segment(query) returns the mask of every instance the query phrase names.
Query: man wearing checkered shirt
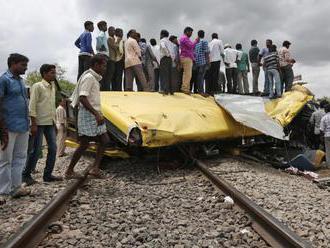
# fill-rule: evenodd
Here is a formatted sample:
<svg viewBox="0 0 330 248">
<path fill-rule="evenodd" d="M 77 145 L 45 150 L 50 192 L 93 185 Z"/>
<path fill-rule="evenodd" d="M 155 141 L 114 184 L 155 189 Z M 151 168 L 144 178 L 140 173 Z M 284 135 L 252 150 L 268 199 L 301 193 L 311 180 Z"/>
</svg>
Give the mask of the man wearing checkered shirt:
<svg viewBox="0 0 330 248">
<path fill-rule="evenodd" d="M 326 105 L 325 108 L 326 115 L 323 117 L 322 117 L 320 125 L 321 137 L 322 137 L 323 135 L 324 139 L 326 154 L 326 161 L 328 166 L 330 166 L 330 104 Z"/>
<path fill-rule="evenodd" d="M 198 33 L 198 42 L 195 47 L 195 61 L 197 73 L 197 91 L 200 95 L 204 93 L 204 79 L 206 71 L 207 66 L 209 63 L 209 50 L 208 43 L 204 38 L 205 34 L 203 30 L 199 30 Z"/>
</svg>

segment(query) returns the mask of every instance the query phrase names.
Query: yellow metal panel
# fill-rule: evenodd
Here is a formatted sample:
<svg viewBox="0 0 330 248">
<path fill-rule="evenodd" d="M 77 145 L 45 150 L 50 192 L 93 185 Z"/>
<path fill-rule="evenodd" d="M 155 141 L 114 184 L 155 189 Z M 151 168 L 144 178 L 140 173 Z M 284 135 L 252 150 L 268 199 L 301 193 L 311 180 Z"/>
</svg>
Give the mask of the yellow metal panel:
<svg viewBox="0 0 330 248">
<path fill-rule="evenodd" d="M 109 157 L 124 158 L 129 158 L 129 155 L 125 152 L 120 150 L 114 149 L 106 149 L 104 153 L 104 155 Z M 79 144 L 74 141 L 70 140 L 66 140 L 65 142 L 66 146 L 73 148 L 77 148 Z M 88 149 L 88 151 L 93 152 L 97 151 L 96 150 L 96 147 L 93 145 L 91 145 Z"/>
</svg>

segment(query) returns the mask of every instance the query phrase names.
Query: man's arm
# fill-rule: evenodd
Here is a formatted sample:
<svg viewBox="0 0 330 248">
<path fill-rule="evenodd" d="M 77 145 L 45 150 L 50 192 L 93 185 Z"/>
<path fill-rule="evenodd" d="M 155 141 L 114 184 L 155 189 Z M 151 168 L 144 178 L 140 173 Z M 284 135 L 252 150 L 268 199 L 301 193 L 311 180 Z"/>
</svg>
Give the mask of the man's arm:
<svg viewBox="0 0 330 248">
<path fill-rule="evenodd" d="M 98 125 L 100 125 L 104 123 L 104 119 L 102 115 L 92 107 L 87 98 L 87 96 L 80 96 L 79 99 L 81 104 L 90 112 L 95 116 L 96 120 Z"/>
<path fill-rule="evenodd" d="M 90 52 L 91 50 L 91 52 L 94 56 L 94 51 L 92 47 L 92 37 L 91 33 L 88 33 L 86 38 L 87 40 L 87 47 Z"/>
<path fill-rule="evenodd" d="M 76 47 L 80 49 L 81 48 L 80 43 L 80 37 L 78 37 L 78 39 L 74 42 L 76 43 L 74 43 Z"/>
<path fill-rule="evenodd" d="M 29 106 L 29 115 L 31 119 L 31 132 L 32 136 L 35 136 L 37 132 L 37 127 L 36 118 L 37 114 L 36 107 L 38 100 L 39 95 L 38 92 L 38 88 L 34 84 L 31 88 L 31 92 Z"/>
</svg>

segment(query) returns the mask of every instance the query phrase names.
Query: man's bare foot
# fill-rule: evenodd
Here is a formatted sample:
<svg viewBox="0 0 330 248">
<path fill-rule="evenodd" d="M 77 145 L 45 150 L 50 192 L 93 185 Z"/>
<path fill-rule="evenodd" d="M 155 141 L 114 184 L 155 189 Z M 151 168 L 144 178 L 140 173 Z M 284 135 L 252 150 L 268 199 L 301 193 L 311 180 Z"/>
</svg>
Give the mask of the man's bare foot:
<svg viewBox="0 0 330 248">
<path fill-rule="evenodd" d="M 92 177 L 98 179 L 106 179 L 107 177 L 101 173 L 102 172 L 98 169 L 91 169 L 88 174 Z"/>
</svg>

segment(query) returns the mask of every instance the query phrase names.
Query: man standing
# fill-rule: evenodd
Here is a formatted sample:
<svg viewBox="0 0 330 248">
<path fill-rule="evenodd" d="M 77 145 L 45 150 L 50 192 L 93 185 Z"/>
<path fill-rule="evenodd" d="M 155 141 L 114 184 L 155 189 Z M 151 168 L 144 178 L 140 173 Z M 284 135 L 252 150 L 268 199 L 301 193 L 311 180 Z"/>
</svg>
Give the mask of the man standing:
<svg viewBox="0 0 330 248">
<path fill-rule="evenodd" d="M 258 80 L 260 72 L 260 64 L 258 60 L 258 57 L 260 50 L 258 47 L 258 43 L 257 40 L 252 40 L 251 43 L 251 47 L 249 51 L 249 57 L 252 69 L 252 70 L 253 90 L 252 90 L 255 95 L 258 91 L 259 93 L 258 84 Z"/>
<path fill-rule="evenodd" d="M 104 118 L 101 113 L 100 94 L 100 86 L 99 82 L 102 78 L 102 74 L 105 72 L 107 63 L 106 58 L 101 55 L 96 55 L 91 58 L 91 68 L 84 73 L 79 80 L 72 96 L 72 105 L 76 107 L 79 103 L 78 119 L 77 123 L 79 139 L 79 146 L 74 153 L 70 163 L 65 173 L 65 177 L 69 179 L 79 177 L 79 175 L 74 172 L 74 168 L 84 152 L 88 147 L 90 141 L 98 142 L 95 161 L 92 168 L 89 173 L 96 177 L 101 178 L 99 166 L 106 146 L 109 140 L 105 123 Z"/>
<path fill-rule="evenodd" d="M 329 167 L 330 165 L 330 104 L 328 104 L 325 106 L 325 110 L 326 114 L 321 120 L 320 126 L 321 136 L 325 137 L 324 138 L 325 147 L 326 155 L 326 161 Z"/>
<path fill-rule="evenodd" d="M 238 88 L 239 94 L 249 94 L 249 89 L 248 74 L 250 71 L 250 69 L 248 55 L 246 52 L 242 51 L 242 46 L 239 42 L 237 45 L 236 43 L 236 50 L 240 52 L 241 52 L 241 59 L 237 62 L 238 78 Z"/>
<path fill-rule="evenodd" d="M 269 50 L 272 45 L 272 40 L 268 39 L 266 41 L 266 47 L 261 49 L 258 56 L 258 62 L 260 65 L 262 59 L 266 56 L 268 56 L 270 52 Z M 265 95 L 269 95 L 270 94 L 269 83 L 269 77 L 267 73 L 267 71 L 264 65 L 263 64 L 264 76 L 265 74 L 264 88 L 263 92 Z"/>
<path fill-rule="evenodd" d="M 150 41 L 152 51 L 156 58 L 158 63 L 154 62 L 153 64 L 154 68 L 154 81 L 155 85 L 154 89 L 156 93 L 157 92 L 159 91 L 160 73 L 159 67 L 160 61 L 160 46 L 159 46 L 154 38 L 153 37 Z"/>
<path fill-rule="evenodd" d="M 177 37 L 178 36 L 172 35 L 169 38 L 169 39 L 171 43 L 171 47 L 170 51 L 172 60 L 172 90 L 175 92 L 179 92 L 181 87 L 181 86 L 179 82 L 180 75 L 179 77 L 180 67 L 180 60 L 179 43 Z"/>
<path fill-rule="evenodd" d="M 79 55 L 78 58 L 78 73 L 77 80 L 80 78 L 81 74 L 89 68 L 89 62 L 90 58 L 94 55 L 94 52 L 92 46 L 92 37 L 91 33 L 94 29 L 93 22 L 87 20 L 84 24 L 85 30 L 79 37 L 75 42 L 75 46 L 80 49 Z"/>
<path fill-rule="evenodd" d="M 19 54 L 11 54 L 7 61 L 9 70 L 0 77 L 0 146 L 0 205 L 4 203 L 7 196 L 17 197 L 24 196 L 30 193 L 27 189 L 21 188 L 22 178 L 22 171 L 26 161 L 29 135 L 28 100 L 26 88 L 22 78 L 19 76 L 24 74 L 27 69 L 28 58 Z"/>
<path fill-rule="evenodd" d="M 325 107 L 328 103 L 326 100 L 322 100 L 320 103 L 320 108 L 314 112 L 313 113 L 311 116 L 310 121 L 310 123 L 313 128 L 313 148 L 315 149 L 319 149 L 320 147 L 320 143 L 321 139 L 320 134 L 320 126 L 321 120 L 325 114 L 326 114 L 324 109 Z"/>
<path fill-rule="evenodd" d="M 32 171 L 36 166 L 41 151 L 43 136 L 45 136 L 48 146 L 48 150 L 46 164 L 43 175 L 43 181 L 48 182 L 58 181 L 62 179 L 54 176 L 52 174 L 56 159 L 56 150 L 57 152 L 55 127 L 56 117 L 55 100 L 56 90 L 54 82 L 56 78 L 56 65 L 44 64 L 40 68 L 40 73 L 42 77 L 42 81 L 34 84 L 31 89 L 29 112 L 31 119 L 31 131 L 33 139 L 33 144 L 32 151 L 29 155 L 23 174 L 23 180 L 27 185 L 31 185 L 37 182 L 31 176 Z"/>
<path fill-rule="evenodd" d="M 115 30 L 115 34 L 116 42 L 115 40 L 116 48 L 116 55 L 115 70 L 112 83 L 112 90 L 115 91 L 122 91 L 123 73 L 125 65 L 124 52 L 123 29 L 118 28 Z"/>
<path fill-rule="evenodd" d="M 111 25 L 108 29 L 108 34 L 109 36 L 107 40 L 107 44 L 109 48 L 109 52 L 108 54 L 109 58 L 107 66 L 107 71 L 105 75 L 109 74 L 108 75 L 107 77 L 109 78 L 109 83 L 111 86 L 111 90 L 114 90 L 115 81 L 114 80 L 115 67 L 118 49 L 119 43 L 116 42 L 115 33 L 115 28 L 112 26 Z M 102 82 L 103 80 L 102 78 L 101 85 L 102 87 Z"/>
<path fill-rule="evenodd" d="M 268 81 L 269 83 L 268 87 L 269 91 L 269 96 L 271 99 L 276 98 L 281 96 L 281 83 L 279 69 L 279 59 L 275 45 L 273 45 L 269 47 L 269 54 L 263 57 L 264 63 L 265 71 L 268 77 Z M 275 83 L 276 96 L 274 93 L 274 91 L 273 87 Z"/>
<path fill-rule="evenodd" d="M 225 45 L 224 55 L 225 55 L 224 61 L 226 68 L 226 72 L 225 70 L 227 81 L 227 89 L 228 93 L 237 94 L 237 80 L 238 74 L 237 67 L 237 63 L 240 59 L 241 53 L 236 50 L 231 48 L 232 47 L 228 44 Z"/>
<path fill-rule="evenodd" d="M 101 21 L 97 23 L 98 28 L 100 32 L 96 38 L 96 48 L 97 54 L 101 54 L 105 56 L 106 57 L 108 61 L 107 65 L 107 69 L 105 73 L 102 78 L 102 81 L 100 82 L 101 86 L 101 91 L 110 91 L 111 89 L 111 81 L 113 74 L 114 69 L 114 65 L 109 59 L 109 48 L 107 40 L 108 40 L 106 32 L 107 32 L 107 24 L 105 21 Z"/>
<path fill-rule="evenodd" d="M 143 65 L 144 70 L 147 81 L 148 84 L 152 92 L 155 88 L 155 82 L 154 67 L 154 63 L 158 63 L 157 59 L 154 54 L 151 48 L 151 45 L 147 44 L 145 39 L 141 39 L 141 43 L 144 43 L 145 49 Z"/>
<path fill-rule="evenodd" d="M 65 147 L 66 149 L 65 142 L 67 135 L 67 116 L 65 106 L 66 108 L 66 103 L 64 98 L 63 98 L 60 103 L 56 110 L 56 117 L 57 137 L 57 155 L 58 157 L 62 157 L 66 155 L 65 152 Z"/>
<path fill-rule="evenodd" d="M 210 60 L 211 64 L 210 68 L 207 73 L 206 86 L 206 93 L 211 95 L 218 91 L 217 87 L 217 83 L 218 81 L 221 62 L 221 56 L 223 60 L 224 58 L 224 49 L 222 40 L 218 39 L 218 34 L 213 32 L 212 36 L 212 40 L 209 44 L 210 56 Z"/>
<path fill-rule="evenodd" d="M 291 90 L 292 85 L 294 77 L 293 69 L 292 68 L 295 62 L 297 62 L 293 59 L 289 50 L 289 48 L 291 44 L 288 40 L 283 42 L 283 47 L 279 49 L 280 69 L 282 77 L 282 93 L 283 91 L 283 90 L 287 91 Z"/>
<path fill-rule="evenodd" d="M 204 79 L 206 71 L 207 66 L 210 62 L 209 57 L 209 49 L 208 42 L 204 39 L 205 35 L 205 33 L 203 30 L 199 30 L 198 33 L 198 42 L 195 47 L 196 68 L 197 72 L 197 93 L 202 94 L 204 94 Z"/>
<path fill-rule="evenodd" d="M 128 39 L 125 43 L 125 91 L 133 91 L 133 81 L 135 76 L 136 81 L 140 83 L 143 91 L 150 91 L 149 85 L 147 83 L 143 69 L 141 59 L 141 50 L 137 42 L 138 37 L 137 34 L 135 30 L 130 30 L 127 35 Z"/>
<path fill-rule="evenodd" d="M 166 30 L 161 30 L 160 35 L 160 78 L 163 92 L 162 93 L 166 95 L 170 93 L 170 94 L 174 94 L 175 89 L 174 85 L 172 85 L 173 80 L 172 69 L 172 64 L 175 58 L 171 57 L 173 56 L 173 51 L 171 55 L 171 50 L 173 50 L 174 45 L 169 39 L 169 32 Z"/>
<path fill-rule="evenodd" d="M 184 33 L 179 40 L 181 52 L 180 55 L 180 61 L 183 68 L 183 77 L 182 82 L 181 91 L 186 94 L 190 94 L 190 82 L 192 75 L 192 70 L 194 58 L 194 48 L 197 42 L 198 41 L 192 42 L 190 39 L 191 35 L 192 37 L 193 30 L 191 27 L 187 27 L 184 29 Z"/>
</svg>

